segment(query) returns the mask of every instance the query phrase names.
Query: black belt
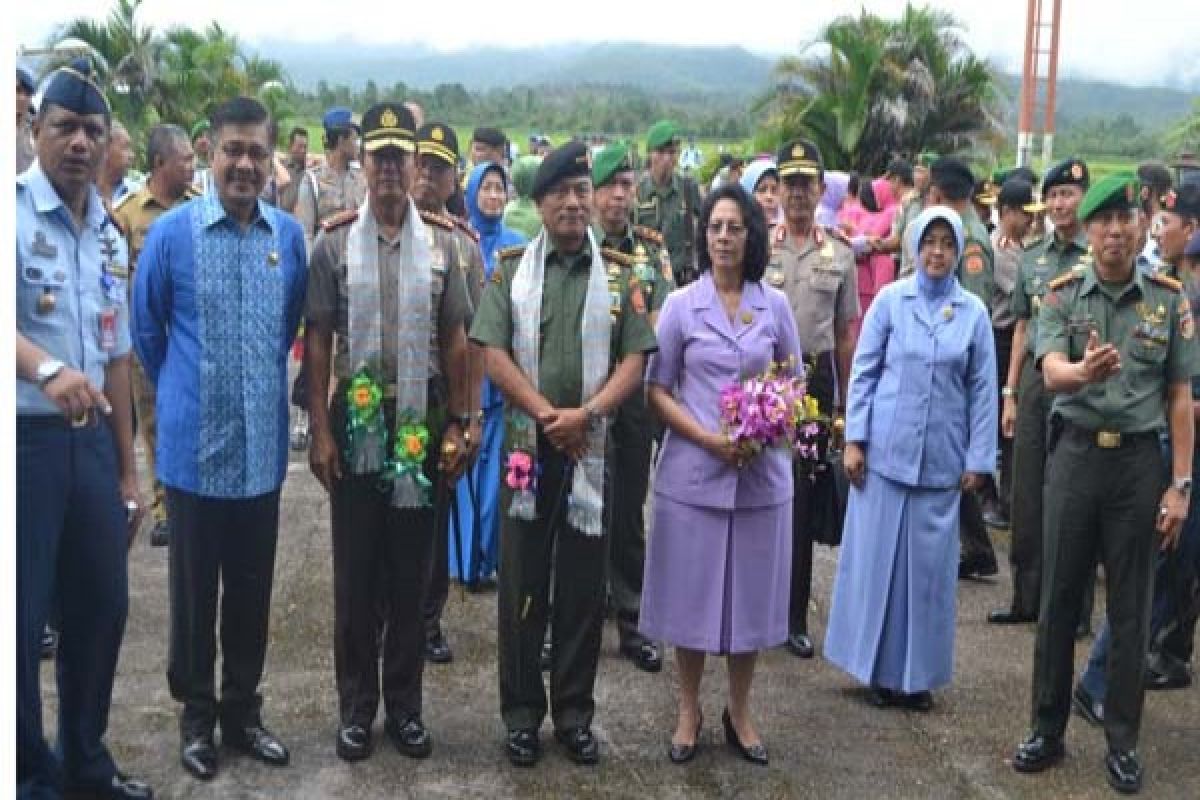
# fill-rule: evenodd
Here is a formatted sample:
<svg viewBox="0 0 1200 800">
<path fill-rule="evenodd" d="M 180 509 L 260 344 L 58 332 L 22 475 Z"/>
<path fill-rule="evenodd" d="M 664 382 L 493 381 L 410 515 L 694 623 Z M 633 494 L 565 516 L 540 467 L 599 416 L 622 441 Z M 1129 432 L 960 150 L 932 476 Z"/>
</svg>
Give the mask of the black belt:
<svg viewBox="0 0 1200 800">
<path fill-rule="evenodd" d="M 18 415 L 18 426 L 50 428 L 64 430 L 88 430 L 98 427 L 103 416 L 94 408 L 86 411 L 78 417 L 70 418 L 60 414 L 32 414 Z"/>
<path fill-rule="evenodd" d="M 1152 440 L 1157 442 L 1159 435 L 1157 431 L 1146 431 L 1131 433 L 1109 430 L 1095 430 L 1064 420 L 1064 433 L 1100 449 L 1117 449 L 1133 445 L 1143 440 Z"/>
</svg>

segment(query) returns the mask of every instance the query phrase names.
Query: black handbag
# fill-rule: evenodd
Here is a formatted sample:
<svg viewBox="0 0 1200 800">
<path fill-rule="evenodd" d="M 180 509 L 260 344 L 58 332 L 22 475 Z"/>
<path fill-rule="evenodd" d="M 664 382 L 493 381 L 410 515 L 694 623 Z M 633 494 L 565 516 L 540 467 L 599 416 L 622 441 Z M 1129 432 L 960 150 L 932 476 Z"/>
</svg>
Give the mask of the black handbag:
<svg viewBox="0 0 1200 800">
<path fill-rule="evenodd" d="M 832 547 L 838 547 L 842 540 L 844 523 L 849 491 L 849 482 L 843 466 L 842 451 L 831 450 L 823 462 L 814 469 L 809 479 L 812 483 L 809 489 L 810 514 L 809 518 L 810 534 L 813 541 Z"/>
</svg>

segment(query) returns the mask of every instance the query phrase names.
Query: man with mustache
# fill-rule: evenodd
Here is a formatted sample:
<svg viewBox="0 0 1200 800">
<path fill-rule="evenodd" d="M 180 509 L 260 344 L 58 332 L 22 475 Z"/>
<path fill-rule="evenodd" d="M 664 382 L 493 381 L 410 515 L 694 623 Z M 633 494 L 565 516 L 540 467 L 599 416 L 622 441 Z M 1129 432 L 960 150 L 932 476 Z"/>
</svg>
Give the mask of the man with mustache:
<svg viewBox="0 0 1200 800">
<path fill-rule="evenodd" d="M 181 763 L 194 777 L 210 781 L 218 771 L 213 732 L 219 720 L 224 744 L 271 765 L 288 764 L 288 750 L 263 724 L 258 686 L 264 669 L 281 489 L 288 463 L 287 356 L 302 314 L 307 280 L 303 232 L 295 219 L 259 200 L 273 160 L 268 111 L 256 100 L 242 96 L 218 105 L 212 116 L 214 190 L 167 212 L 152 227 L 139 260 L 132 299 L 135 346 L 148 378 L 155 386 L 158 429 L 157 476 L 166 488 L 169 524 L 170 637 L 168 679 L 172 695 L 181 704 Z M 221 697 L 217 698 L 214 675 L 220 590 Z"/>
</svg>

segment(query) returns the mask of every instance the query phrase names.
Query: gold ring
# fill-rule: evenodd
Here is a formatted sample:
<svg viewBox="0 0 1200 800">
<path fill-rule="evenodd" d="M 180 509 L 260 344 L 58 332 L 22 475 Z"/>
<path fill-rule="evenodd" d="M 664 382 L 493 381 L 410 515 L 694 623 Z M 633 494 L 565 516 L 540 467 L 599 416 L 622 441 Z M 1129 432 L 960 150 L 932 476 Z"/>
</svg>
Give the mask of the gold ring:
<svg viewBox="0 0 1200 800">
<path fill-rule="evenodd" d="M 442 448 L 442 453 L 445 455 L 455 455 L 458 451 L 458 446 L 453 442 L 448 441 L 443 443 Z"/>
</svg>

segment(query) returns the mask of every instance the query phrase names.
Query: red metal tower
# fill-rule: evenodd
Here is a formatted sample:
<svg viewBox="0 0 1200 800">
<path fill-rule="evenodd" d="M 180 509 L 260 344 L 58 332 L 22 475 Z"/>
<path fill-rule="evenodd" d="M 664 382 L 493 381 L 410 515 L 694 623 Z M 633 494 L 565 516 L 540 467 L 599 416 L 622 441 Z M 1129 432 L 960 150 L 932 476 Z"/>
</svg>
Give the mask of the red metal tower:
<svg viewBox="0 0 1200 800">
<path fill-rule="evenodd" d="M 1061 10 L 1061 0 L 1028 0 L 1028 6 L 1017 144 L 1017 165 L 1028 165 L 1032 159 L 1035 133 L 1043 133 L 1042 156 L 1045 163 L 1051 161 L 1053 149 L 1055 101 Z M 1036 126 L 1040 110 L 1042 114 L 1040 131 Z"/>
</svg>

